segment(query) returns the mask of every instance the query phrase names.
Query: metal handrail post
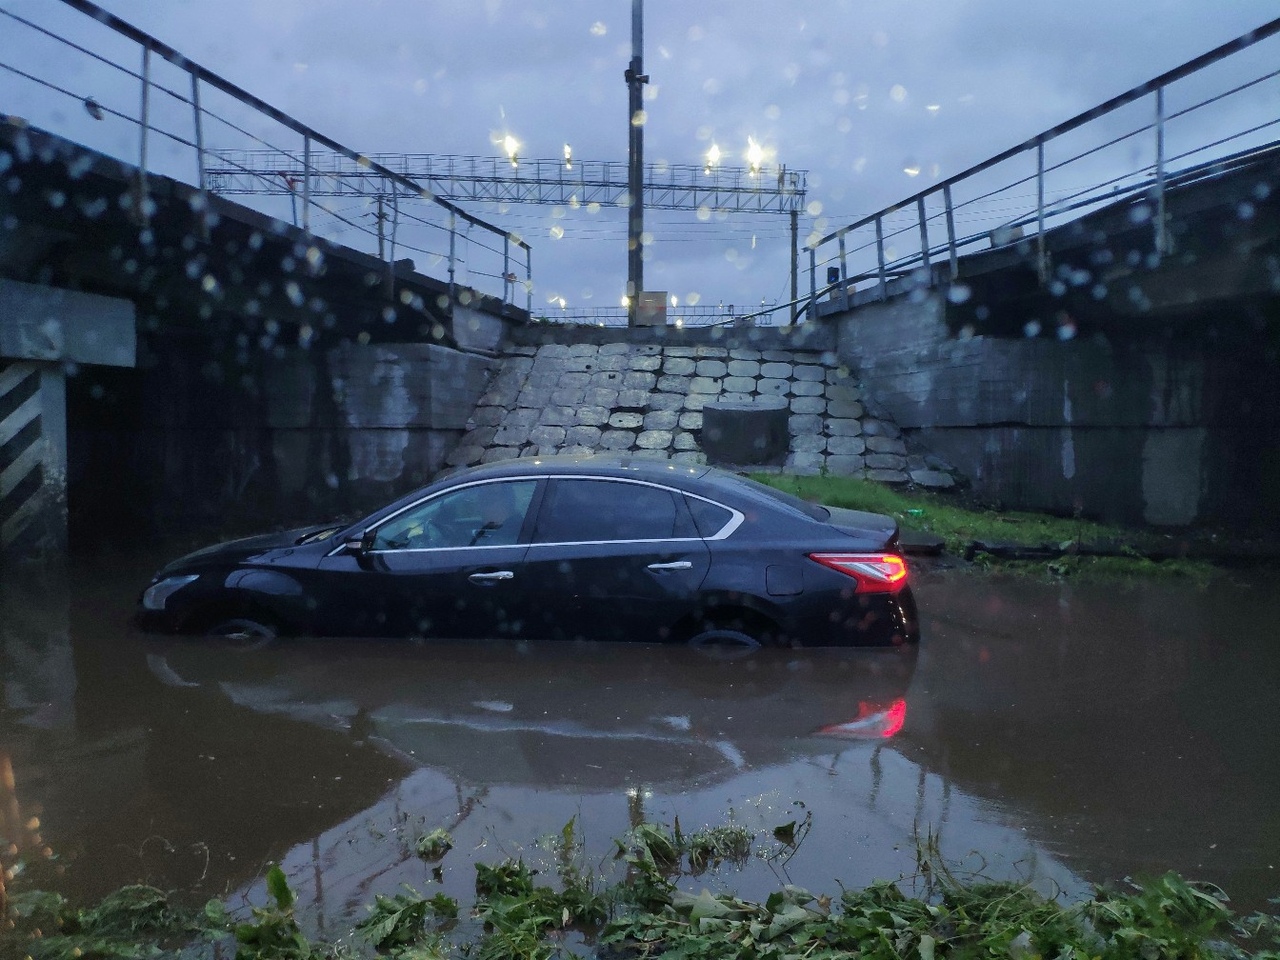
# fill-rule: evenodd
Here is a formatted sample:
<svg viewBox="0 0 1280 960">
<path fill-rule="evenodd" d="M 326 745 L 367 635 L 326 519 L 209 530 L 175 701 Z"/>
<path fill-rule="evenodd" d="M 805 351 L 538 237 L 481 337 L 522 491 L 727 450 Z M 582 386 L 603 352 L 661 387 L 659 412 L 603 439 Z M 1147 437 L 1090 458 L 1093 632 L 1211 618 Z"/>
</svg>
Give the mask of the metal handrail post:
<svg viewBox="0 0 1280 960">
<path fill-rule="evenodd" d="M 310 233 L 310 201 L 311 179 L 311 139 L 309 135 L 304 135 L 304 159 L 303 182 L 303 200 L 302 225 L 304 232 Z"/>
<path fill-rule="evenodd" d="M 205 152 L 204 145 L 202 116 L 199 91 L 199 78 L 194 72 L 190 74 L 191 80 L 191 92 L 193 108 L 194 132 L 196 151 L 198 185 L 202 194 L 206 193 L 208 188 L 204 156 Z"/>
<path fill-rule="evenodd" d="M 842 231 L 838 236 L 839 263 L 841 294 L 841 300 L 842 310 L 847 311 L 850 309 L 848 294 L 846 253 L 845 235 Z"/>
<path fill-rule="evenodd" d="M 513 275 L 510 270 L 510 258 L 509 254 L 510 244 L 510 235 L 508 234 L 503 237 L 503 281 L 504 289 L 503 300 L 504 306 L 511 302 L 511 289 L 513 281 Z"/>
<path fill-rule="evenodd" d="M 918 219 L 921 245 L 922 267 L 927 271 L 930 266 L 930 256 L 924 196 L 920 196 L 917 201 Z"/>
<path fill-rule="evenodd" d="M 1154 241 L 1157 256 L 1162 256 L 1169 252 L 1166 228 L 1165 151 L 1165 113 L 1164 86 L 1159 86 L 1156 90 L 1156 217 Z"/>
<path fill-rule="evenodd" d="M 817 313 L 816 301 L 817 297 L 816 272 L 816 248 L 812 246 L 809 247 L 810 270 L 810 294 L 808 306 L 806 311 L 810 320 L 816 319 Z"/>
<path fill-rule="evenodd" d="M 456 298 L 456 284 L 455 280 L 456 258 L 456 217 L 451 214 L 449 220 L 449 264 L 448 268 L 449 284 L 449 312 L 452 316 L 452 305 Z"/>
<path fill-rule="evenodd" d="M 875 224 L 877 254 L 879 299 L 883 301 L 887 300 L 887 287 L 882 218 L 877 215 L 874 220 Z"/>
<path fill-rule="evenodd" d="M 192 101 L 198 184 L 201 206 L 198 229 L 201 239 L 208 242 L 210 232 L 209 200 L 203 132 L 203 124 L 199 88 L 199 76 L 194 72 L 190 72 Z"/>
<path fill-rule="evenodd" d="M 141 219 L 147 219 L 148 182 L 147 177 L 147 154 L 149 129 L 150 75 L 151 47 L 150 43 L 142 43 L 142 81 L 140 111 L 140 154 L 138 180 L 137 216 Z"/>
<path fill-rule="evenodd" d="M 1044 183 L 1045 170 L 1044 149 L 1044 142 L 1037 144 L 1037 217 L 1038 231 L 1037 254 L 1037 266 L 1039 279 L 1042 284 L 1048 279 L 1045 230 Z"/>
<path fill-rule="evenodd" d="M 945 205 L 950 271 L 951 279 L 955 280 L 958 276 L 958 256 L 956 245 L 954 214 L 950 184 L 943 186 L 944 201 Z"/>
</svg>

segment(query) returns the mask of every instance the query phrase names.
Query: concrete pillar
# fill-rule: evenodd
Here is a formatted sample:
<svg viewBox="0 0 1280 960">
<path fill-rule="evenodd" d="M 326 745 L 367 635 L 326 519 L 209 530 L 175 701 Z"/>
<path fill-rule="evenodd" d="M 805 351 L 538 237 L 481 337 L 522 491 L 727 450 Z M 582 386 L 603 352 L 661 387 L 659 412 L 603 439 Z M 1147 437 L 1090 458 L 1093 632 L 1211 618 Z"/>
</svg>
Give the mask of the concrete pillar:
<svg viewBox="0 0 1280 960">
<path fill-rule="evenodd" d="M 99 364 L 132 367 L 136 359 L 135 309 L 129 301 L 0 279 L 0 563 L 17 558 L 60 556 L 65 550 L 67 535 L 66 371 L 69 364 Z"/>
<path fill-rule="evenodd" d="M 0 557 L 15 555 L 50 557 L 60 555 L 66 547 L 66 424 L 65 381 L 62 369 L 51 364 L 0 359 Z"/>
</svg>

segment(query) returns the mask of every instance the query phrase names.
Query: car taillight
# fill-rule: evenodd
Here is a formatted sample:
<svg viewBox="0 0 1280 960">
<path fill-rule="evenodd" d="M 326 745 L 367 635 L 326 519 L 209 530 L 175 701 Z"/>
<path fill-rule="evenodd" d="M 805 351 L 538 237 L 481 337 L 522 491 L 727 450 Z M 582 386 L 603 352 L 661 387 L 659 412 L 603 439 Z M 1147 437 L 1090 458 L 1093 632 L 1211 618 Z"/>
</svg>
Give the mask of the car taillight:
<svg viewBox="0 0 1280 960">
<path fill-rule="evenodd" d="M 861 593 L 893 593 L 905 586 L 908 574 L 905 559 L 899 555 L 892 554 L 814 553 L 809 555 L 810 559 L 838 572 L 851 577 L 857 581 L 857 591 Z"/>
</svg>

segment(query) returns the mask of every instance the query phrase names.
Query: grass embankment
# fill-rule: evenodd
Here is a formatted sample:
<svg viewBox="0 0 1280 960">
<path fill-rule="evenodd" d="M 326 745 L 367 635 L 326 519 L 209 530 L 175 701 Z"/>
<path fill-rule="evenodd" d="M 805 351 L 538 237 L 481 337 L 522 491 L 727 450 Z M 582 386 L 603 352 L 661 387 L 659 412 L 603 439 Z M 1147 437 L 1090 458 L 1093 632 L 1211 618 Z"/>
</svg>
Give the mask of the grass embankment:
<svg viewBox="0 0 1280 960">
<path fill-rule="evenodd" d="M 1170 874 L 1119 890 L 1099 888 L 1090 901 L 1069 903 L 1043 897 L 1026 884 L 957 879 L 936 858 L 936 845 L 920 850 L 916 877 L 827 896 L 786 885 L 760 903 L 702 890 L 697 896 L 678 888 L 677 879 L 698 874 L 716 862 L 751 857 L 753 837 L 732 824 L 689 835 L 654 824 L 640 824 L 616 845 L 625 878 L 608 886 L 586 869 L 571 821 L 562 831 L 558 865 L 543 878 L 518 859 L 476 866 L 475 901 L 464 915 L 458 902 L 440 892 L 429 897 L 407 887 L 395 895 L 377 895 L 364 918 L 337 942 L 310 940 L 295 912 L 296 898 L 279 866 L 267 871 L 267 902 L 234 919 L 219 899 L 197 911 L 182 911 L 155 887 L 128 886 L 92 908 L 75 909 L 55 893 L 19 892 L 11 895 L 0 957 L 36 960 L 132 960 L 161 955 L 226 956 L 234 940 L 237 960 L 295 960 L 382 955 L 406 959 L 548 960 L 568 956 L 704 958 L 731 960 L 1039 960 L 1280 960 L 1280 922 L 1271 915 L 1235 916 L 1218 889 Z M 784 851 L 798 842 L 794 823 L 775 829 L 772 844 Z"/>
<path fill-rule="evenodd" d="M 1184 577 L 1203 582 L 1216 571 L 1209 562 L 1178 557 L 1179 545 L 1162 535 L 1079 519 L 1013 511 L 998 511 L 960 504 L 953 495 L 902 491 L 877 483 L 854 478 L 756 474 L 752 478 L 812 502 L 885 514 L 897 519 L 906 536 L 913 532 L 932 534 L 942 540 L 945 552 L 990 566 L 1045 575 L 1115 577 L 1153 575 Z"/>
</svg>

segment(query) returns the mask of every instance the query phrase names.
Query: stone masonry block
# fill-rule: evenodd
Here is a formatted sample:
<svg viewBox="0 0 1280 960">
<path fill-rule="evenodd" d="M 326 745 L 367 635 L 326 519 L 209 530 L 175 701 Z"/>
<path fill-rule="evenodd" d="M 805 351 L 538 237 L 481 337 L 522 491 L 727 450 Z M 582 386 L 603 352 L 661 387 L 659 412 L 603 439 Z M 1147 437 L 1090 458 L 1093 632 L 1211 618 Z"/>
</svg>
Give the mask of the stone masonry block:
<svg viewBox="0 0 1280 960">
<path fill-rule="evenodd" d="M 828 439 L 828 451 L 833 454 L 842 455 L 862 455 L 866 448 L 865 440 L 859 436 L 833 436 Z"/>
</svg>

